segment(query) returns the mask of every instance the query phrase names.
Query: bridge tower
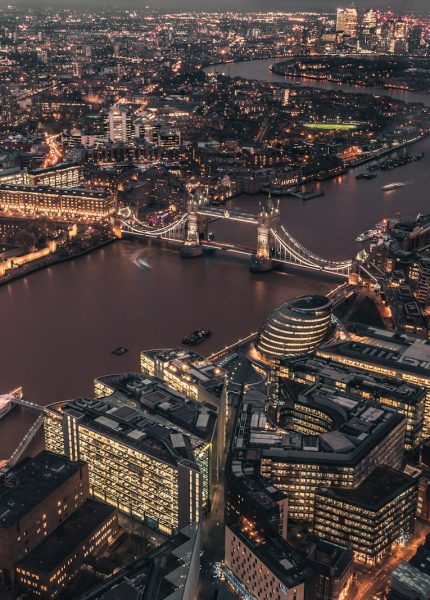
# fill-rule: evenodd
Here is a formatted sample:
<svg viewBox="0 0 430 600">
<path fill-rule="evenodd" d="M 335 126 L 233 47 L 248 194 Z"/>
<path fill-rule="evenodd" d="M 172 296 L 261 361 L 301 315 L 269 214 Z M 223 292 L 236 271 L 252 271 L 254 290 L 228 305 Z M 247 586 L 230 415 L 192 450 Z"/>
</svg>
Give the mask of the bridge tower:
<svg viewBox="0 0 430 600">
<path fill-rule="evenodd" d="M 256 253 L 251 256 L 251 261 L 250 268 L 252 272 L 266 272 L 272 270 L 273 264 L 271 253 L 271 229 L 275 229 L 279 226 L 280 218 L 279 205 L 275 207 L 270 195 L 265 205 L 258 215 L 257 236 L 257 248 Z"/>
<path fill-rule="evenodd" d="M 203 248 L 200 242 L 200 226 L 198 211 L 200 204 L 204 203 L 204 198 L 202 193 L 198 190 L 190 196 L 187 207 L 188 219 L 188 223 L 185 241 L 181 249 L 181 257 L 186 258 L 190 258 L 200 256 L 203 254 Z"/>
</svg>

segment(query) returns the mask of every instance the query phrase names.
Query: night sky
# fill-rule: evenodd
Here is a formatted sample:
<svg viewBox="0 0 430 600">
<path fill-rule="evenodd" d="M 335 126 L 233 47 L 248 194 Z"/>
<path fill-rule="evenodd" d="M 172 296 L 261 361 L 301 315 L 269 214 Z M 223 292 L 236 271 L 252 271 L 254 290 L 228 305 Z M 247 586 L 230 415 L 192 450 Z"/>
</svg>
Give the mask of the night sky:
<svg viewBox="0 0 430 600">
<path fill-rule="evenodd" d="M 285 11 L 294 10 L 309 10 L 316 11 L 333 10 L 339 6 L 348 6 L 351 2 L 339 0 L 145 0 L 94 0 L 90 3 L 86 0 L 52 0 L 48 1 L 40 0 L 0 0 L 0 6 L 11 4 L 18 6 L 66 7 L 111 6 L 128 8 L 129 7 L 143 7 L 147 6 L 163 11 L 209 10 L 213 11 L 232 10 L 254 11 L 279 10 Z M 390 8 L 404 12 L 415 11 L 421 11 L 430 12 L 430 0 L 392 0 L 388 2 L 381 0 L 356 0 L 357 8 L 366 8 L 370 7 L 379 8 Z"/>
</svg>

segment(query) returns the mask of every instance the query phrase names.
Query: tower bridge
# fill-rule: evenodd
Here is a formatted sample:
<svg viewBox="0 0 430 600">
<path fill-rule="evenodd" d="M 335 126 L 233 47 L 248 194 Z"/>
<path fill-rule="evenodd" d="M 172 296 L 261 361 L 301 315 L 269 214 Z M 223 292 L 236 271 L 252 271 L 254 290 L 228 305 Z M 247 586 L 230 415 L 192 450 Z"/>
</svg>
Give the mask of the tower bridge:
<svg viewBox="0 0 430 600">
<path fill-rule="evenodd" d="M 280 222 L 279 208 L 269 198 L 265 207 L 257 213 L 250 213 L 236 209 L 229 209 L 208 204 L 201 194 L 196 193 L 189 200 L 186 212 L 167 225 L 155 228 L 139 220 L 129 207 L 118 210 L 117 217 L 122 234 L 152 239 L 166 240 L 181 247 L 181 254 L 184 258 L 202 256 L 205 247 L 212 247 L 248 255 L 250 259 L 250 267 L 253 272 L 269 271 L 277 264 L 284 264 L 313 271 L 317 271 L 341 277 L 348 278 L 352 268 L 352 261 L 331 261 L 318 256 L 306 248 L 290 234 Z M 257 238 L 257 246 L 255 251 L 225 242 L 202 241 L 202 237 L 207 240 L 208 227 L 209 221 L 222 219 L 246 223 L 256 226 Z"/>
</svg>

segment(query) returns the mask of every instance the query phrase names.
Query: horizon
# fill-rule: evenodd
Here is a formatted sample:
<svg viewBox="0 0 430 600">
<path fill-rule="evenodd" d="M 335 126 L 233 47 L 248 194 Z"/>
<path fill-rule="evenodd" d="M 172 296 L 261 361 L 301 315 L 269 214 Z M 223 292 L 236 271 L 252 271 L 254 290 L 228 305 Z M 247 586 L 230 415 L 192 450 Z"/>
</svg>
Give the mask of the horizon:
<svg viewBox="0 0 430 600">
<path fill-rule="evenodd" d="M 133 0 L 128 0 L 124 2 L 100 0 L 94 0 L 91 5 L 97 9 L 105 8 L 122 9 L 147 9 L 162 13 L 167 12 L 181 13 L 186 12 L 212 12 L 216 13 L 223 12 L 269 12 L 273 11 L 285 13 L 290 12 L 332 12 L 341 7 L 349 5 L 353 3 L 334 0 L 308 0 L 304 2 L 299 0 L 269 0 L 265 2 L 258 0 L 236 0 L 233 10 L 229 0 L 219 0 L 215 10 L 211 0 L 168 0 L 140 2 Z M 366 0 L 359 0 L 354 3 L 358 9 L 367 9 L 372 8 L 406 13 L 415 12 L 430 12 L 430 8 L 427 0 L 393 0 L 389 2 Z M 47 2 L 43 0 L 18 0 L 12 3 L 5 0 L 0 0 L 0 7 L 4 8 L 9 6 L 19 8 L 39 8 L 52 9 L 63 8 L 77 9 L 87 7 L 88 3 L 83 0 L 59 0 Z"/>
</svg>

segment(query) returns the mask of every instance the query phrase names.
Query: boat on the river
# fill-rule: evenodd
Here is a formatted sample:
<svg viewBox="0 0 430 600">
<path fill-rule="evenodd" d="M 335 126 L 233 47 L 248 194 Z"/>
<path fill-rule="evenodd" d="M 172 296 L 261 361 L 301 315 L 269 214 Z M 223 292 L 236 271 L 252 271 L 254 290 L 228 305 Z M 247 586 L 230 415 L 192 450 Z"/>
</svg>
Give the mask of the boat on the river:
<svg viewBox="0 0 430 600">
<path fill-rule="evenodd" d="M 368 230 L 357 236 L 356 241 L 359 242 L 364 242 L 374 238 L 377 232 L 374 230 Z"/>
<path fill-rule="evenodd" d="M 129 349 L 125 347 L 119 347 L 117 348 L 110 353 L 114 355 L 117 356 L 121 356 L 129 351 Z"/>
<path fill-rule="evenodd" d="M 368 172 L 361 173 L 357 175 L 356 174 L 356 179 L 362 179 L 369 180 L 373 179 L 377 177 L 377 175 L 376 173 L 372 171 L 368 171 Z"/>
<path fill-rule="evenodd" d="M 211 336 L 211 331 L 209 330 L 205 330 L 201 329 L 199 330 L 195 330 L 191 335 L 187 337 L 182 340 L 182 344 L 194 346 L 202 342 L 206 339 Z"/>
<path fill-rule="evenodd" d="M 393 182 L 382 187 L 382 190 L 385 191 L 390 191 L 398 189 L 403 187 L 407 185 L 406 183 L 402 182 Z"/>
</svg>

